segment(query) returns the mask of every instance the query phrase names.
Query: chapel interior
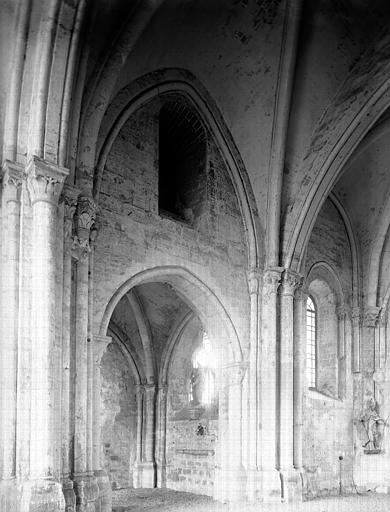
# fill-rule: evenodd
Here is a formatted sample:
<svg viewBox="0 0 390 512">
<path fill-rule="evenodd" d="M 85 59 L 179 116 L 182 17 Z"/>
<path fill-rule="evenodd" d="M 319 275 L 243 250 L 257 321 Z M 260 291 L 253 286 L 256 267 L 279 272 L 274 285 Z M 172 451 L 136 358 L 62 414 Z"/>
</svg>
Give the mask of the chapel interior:
<svg viewBox="0 0 390 512">
<path fill-rule="evenodd" d="M 162 489 L 210 497 L 210 502 L 265 507 L 268 503 L 291 505 L 334 495 L 390 494 L 390 143 L 390 3 L 386 0 L 6 0 L 0 2 L 0 512 L 112 512 L 118 493 Z"/>
</svg>

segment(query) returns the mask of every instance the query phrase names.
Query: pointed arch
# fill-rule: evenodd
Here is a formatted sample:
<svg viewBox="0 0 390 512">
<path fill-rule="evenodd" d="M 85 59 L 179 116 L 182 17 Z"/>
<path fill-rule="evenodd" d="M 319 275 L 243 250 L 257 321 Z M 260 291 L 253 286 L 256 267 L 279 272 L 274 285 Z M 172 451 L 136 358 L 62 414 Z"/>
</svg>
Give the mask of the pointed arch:
<svg viewBox="0 0 390 512">
<path fill-rule="evenodd" d="M 263 230 L 261 226 L 254 196 L 246 170 L 238 150 L 218 108 L 205 89 L 193 75 L 186 70 L 174 69 L 167 69 L 157 71 L 144 76 L 120 91 L 108 110 L 104 120 L 108 126 L 102 126 L 101 131 L 105 131 L 99 146 L 95 170 L 93 195 L 98 200 L 100 191 L 103 172 L 110 151 L 120 131 L 126 122 L 136 110 L 152 99 L 162 95 L 174 93 L 181 96 L 192 105 L 212 134 L 222 155 L 228 170 L 239 204 L 244 226 L 248 250 L 248 264 L 249 268 L 263 267 L 264 257 L 263 238 Z"/>
<path fill-rule="evenodd" d="M 345 81 L 317 124 L 312 136 L 310 146 L 302 162 L 302 172 L 299 187 L 299 192 L 291 205 L 281 233 L 283 238 L 282 265 L 293 270 L 297 270 L 317 217 L 322 206 L 342 172 L 344 165 L 370 130 L 390 106 L 390 35 L 385 35 L 365 51 L 347 76 Z"/>
<path fill-rule="evenodd" d="M 243 354 L 241 344 L 232 321 L 222 303 L 207 285 L 191 272 L 183 267 L 175 266 L 164 266 L 151 268 L 140 272 L 122 284 L 113 295 L 106 306 L 101 323 L 100 334 L 106 334 L 112 314 L 117 304 L 126 293 L 133 288 L 142 284 L 154 282 L 161 282 L 172 286 L 180 298 L 197 314 L 205 329 L 213 340 L 217 350 L 224 364 L 243 361 Z"/>
</svg>

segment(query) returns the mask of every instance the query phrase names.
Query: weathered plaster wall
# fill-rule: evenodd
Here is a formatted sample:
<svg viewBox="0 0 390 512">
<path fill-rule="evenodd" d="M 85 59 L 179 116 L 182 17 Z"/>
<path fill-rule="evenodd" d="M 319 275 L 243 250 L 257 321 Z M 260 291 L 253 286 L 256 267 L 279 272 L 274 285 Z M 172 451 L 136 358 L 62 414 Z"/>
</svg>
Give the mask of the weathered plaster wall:
<svg viewBox="0 0 390 512">
<path fill-rule="evenodd" d="M 102 447 L 103 467 L 107 471 L 113 489 L 119 489 L 133 486 L 133 471 L 136 453 L 136 445 L 137 411 L 135 383 L 128 364 L 122 352 L 114 341 L 108 347 L 102 358 L 101 367 L 102 384 L 101 391 L 101 403 Z"/>
<path fill-rule="evenodd" d="M 117 82 L 116 92 L 143 74 L 162 68 L 186 68 L 200 80 L 220 109 L 242 156 L 250 177 L 261 219 L 265 219 L 266 195 L 268 175 L 269 151 L 274 110 L 274 102 L 285 0 L 261 1 L 250 0 L 242 2 L 218 0 L 211 2 L 207 0 L 184 5 L 174 1 L 165 2 L 151 21 L 129 57 Z M 192 51 L 196 43 L 196 52 Z M 156 48 L 155 40 L 159 42 Z"/>
<path fill-rule="evenodd" d="M 306 276 L 313 264 L 323 261 L 330 265 L 335 272 L 340 282 L 344 296 L 345 304 L 351 306 L 352 290 L 352 264 L 351 251 L 347 234 L 343 221 L 335 206 L 330 199 L 327 199 L 324 204 L 318 216 L 309 241 L 306 255 L 305 270 Z"/>
<path fill-rule="evenodd" d="M 337 387 L 338 381 L 337 368 L 328 368 L 325 374 L 319 370 L 322 385 L 324 377 L 335 380 L 328 387 L 327 394 L 305 388 L 304 404 L 303 463 L 305 471 L 304 494 L 308 497 L 331 493 L 338 493 L 341 485 L 343 492 L 352 489 L 353 439 L 353 389 L 351 369 L 351 327 L 350 318 L 347 311 L 345 322 L 345 377 L 346 382 L 345 397 L 338 398 Z M 342 286 L 346 306 L 351 306 L 352 274 L 351 252 L 344 225 L 334 205 L 327 199 L 318 217 L 308 245 L 306 263 L 306 273 L 315 263 L 325 262 L 333 268 Z M 328 353 L 333 361 L 333 365 L 337 365 L 338 328 L 335 307 L 336 290 L 332 290 L 335 296 L 326 298 L 331 292 L 329 285 L 335 286 L 328 282 L 327 286 L 318 279 L 314 279 L 312 287 L 314 296 L 324 293 L 324 299 L 318 302 L 318 318 L 323 312 L 321 306 L 331 310 L 333 317 L 332 325 L 328 326 L 318 325 L 322 331 L 326 328 L 326 344 L 334 346 L 328 346 Z M 321 356 L 317 363 L 321 364 Z M 338 460 L 342 456 L 342 461 Z"/>
<path fill-rule="evenodd" d="M 199 412 L 193 409 L 189 400 L 190 380 L 192 365 L 192 355 L 202 342 L 202 327 L 198 319 L 194 318 L 186 327 L 177 344 L 169 369 L 168 386 L 167 435 L 167 486 L 176 490 L 199 493 L 212 496 L 213 492 L 215 465 L 215 454 L 217 447 L 218 417 L 218 408 L 217 397 L 212 405 L 203 408 Z M 197 431 L 199 425 L 206 428 L 203 436 Z"/>
<path fill-rule="evenodd" d="M 158 99 L 138 110 L 124 126 L 114 144 L 106 164 L 99 201 L 101 210 L 99 221 L 101 225 L 95 257 L 95 330 L 99 330 L 101 317 L 108 301 L 118 286 L 140 271 L 151 267 L 169 265 L 185 267 L 208 285 L 222 302 L 232 320 L 240 340 L 245 344 L 248 340 L 248 296 L 245 270 L 247 263 L 243 225 L 233 187 L 220 154 L 213 141 L 209 139 L 209 148 L 207 174 L 207 211 L 194 226 L 158 214 L 158 135 L 157 116 L 160 103 Z"/>
</svg>

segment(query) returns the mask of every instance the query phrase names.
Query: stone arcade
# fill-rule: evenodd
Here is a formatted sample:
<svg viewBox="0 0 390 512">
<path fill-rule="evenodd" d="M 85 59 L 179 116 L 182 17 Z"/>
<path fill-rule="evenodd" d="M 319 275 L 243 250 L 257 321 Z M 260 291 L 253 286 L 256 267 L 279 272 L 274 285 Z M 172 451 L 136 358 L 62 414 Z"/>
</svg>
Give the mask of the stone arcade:
<svg viewBox="0 0 390 512">
<path fill-rule="evenodd" d="M 162 487 L 208 495 L 222 502 L 289 502 L 358 489 L 390 493 L 390 437 L 387 432 L 390 409 L 389 305 L 390 287 L 390 143 L 390 7 L 387 0 L 139 0 L 0 0 L 1 277 L 0 370 L 0 512 L 110 512 L 113 494 L 117 489 Z"/>
</svg>

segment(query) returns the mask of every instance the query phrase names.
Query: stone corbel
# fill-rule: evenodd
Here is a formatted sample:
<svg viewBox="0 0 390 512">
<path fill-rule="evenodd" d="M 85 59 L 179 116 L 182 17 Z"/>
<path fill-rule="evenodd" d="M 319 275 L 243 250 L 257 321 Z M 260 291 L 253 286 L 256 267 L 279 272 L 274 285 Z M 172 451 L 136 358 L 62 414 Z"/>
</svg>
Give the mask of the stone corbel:
<svg viewBox="0 0 390 512">
<path fill-rule="evenodd" d="M 234 386 L 241 385 L 248 367 L 248 364 L 245 362 L 237 362 L 222 368 L 221 377 L 222 382 L 221 383 L 223 388 Z"/>
<path fill-rule="evenodd" d="M 96 364 L 100 366 L 101 359 L 108 345 L 112 342 L 112 338 L 110 336 L 94 334 L 93 336 L 94 358 Z"/>
</svg>

